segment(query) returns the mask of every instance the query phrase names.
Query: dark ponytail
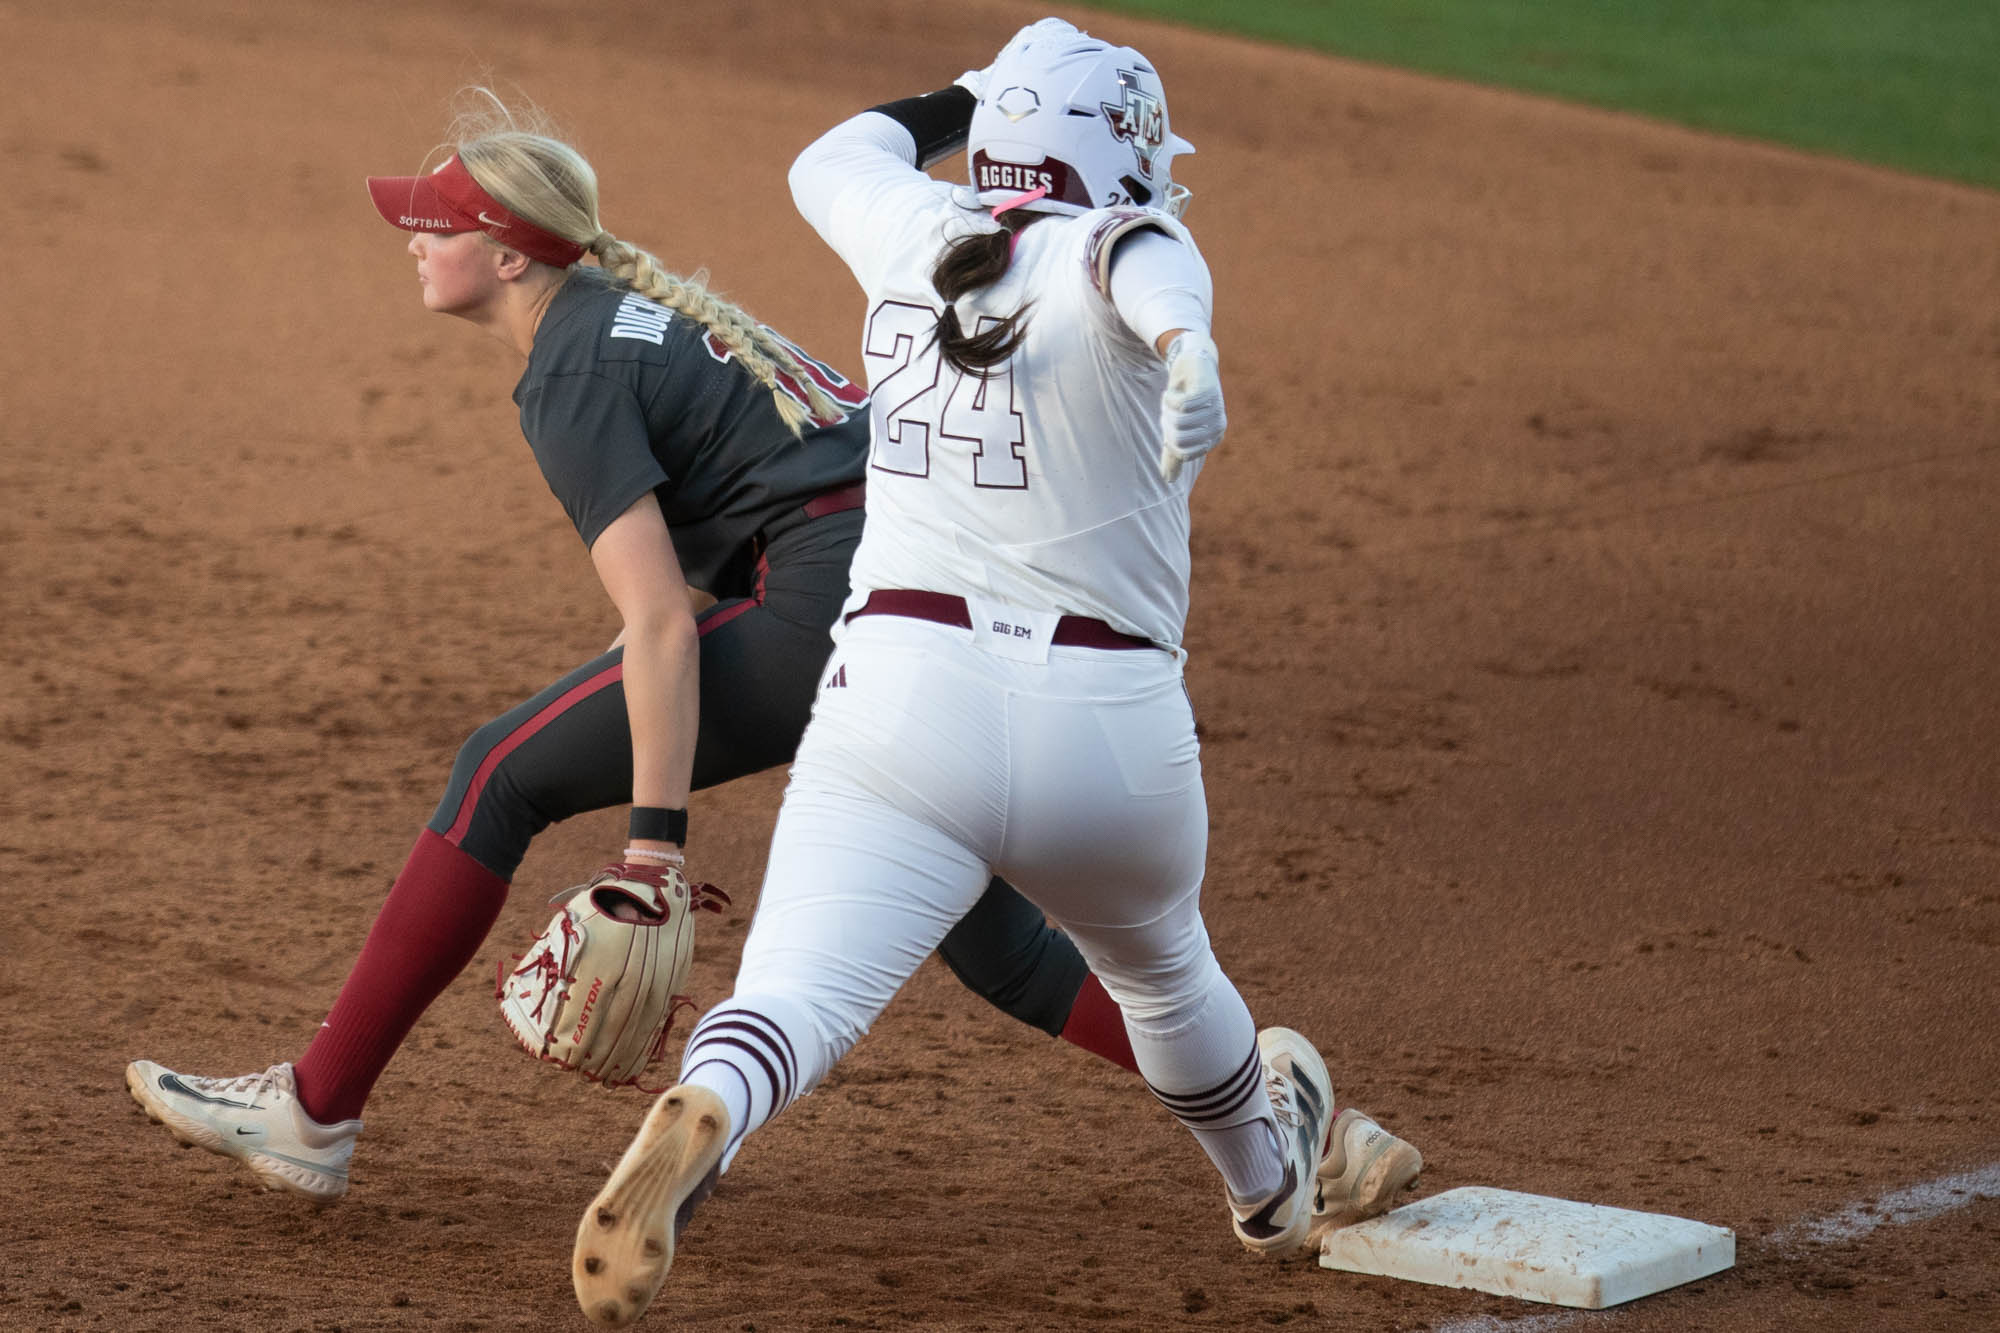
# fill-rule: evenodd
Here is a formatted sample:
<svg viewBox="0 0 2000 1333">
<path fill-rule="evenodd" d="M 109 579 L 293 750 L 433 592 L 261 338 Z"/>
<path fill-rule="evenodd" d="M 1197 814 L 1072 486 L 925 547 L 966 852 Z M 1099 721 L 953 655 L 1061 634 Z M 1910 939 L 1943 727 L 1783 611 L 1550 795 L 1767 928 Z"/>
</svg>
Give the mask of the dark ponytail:
<svg viewBox="0 0 2000 1333">
<path fill-rule="evenodd" d="M 1016 212 L 1001 219 L 1002 231 L 972 233 L 951 243 L 938 258 L 931 275 L 932 285 L 946 305 L 936 324 L 934 339 L 943 361 L 962 373 L 986 379 L 1017 350 L 1025 336 L 1024 324 L 1032 302 L 985 330 L 969 335 L 962 329 L 953 303 L 959 296 L 991 285 L 1004 276 L 1010 266 L 1014 235 L 1042 215 Z"/>
</svg>

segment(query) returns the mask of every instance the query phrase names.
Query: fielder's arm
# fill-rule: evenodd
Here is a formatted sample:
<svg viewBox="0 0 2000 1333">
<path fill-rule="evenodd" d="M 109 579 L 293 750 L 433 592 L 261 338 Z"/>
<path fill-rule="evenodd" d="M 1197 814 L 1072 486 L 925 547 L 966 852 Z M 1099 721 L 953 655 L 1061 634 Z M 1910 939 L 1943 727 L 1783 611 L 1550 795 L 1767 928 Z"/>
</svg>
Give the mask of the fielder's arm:
<svg viewBox="0 0 2000 1333">
<path fill-rule="evenodd" d="M 605 588 L 624 620 L 623 684 L 633 744 L 633 805 L 683 809 L 688 805 L 699 713 L 699 640 L 689 602 L 683 590 L 687 586 L 656 498 L 648 491 L 603 530 L 591 548 L 591 559 Z"/>
<path fill-rule="evenodd" d="M 691 614 L 698 616 L 712 606 L 716 605 L 719 599 L 709 592 L 691 585 L 687 585 L 686 592 Z M 623 646 L 626 636 L 623 626 L 605 651 L 612 651 Z"/>
</svg>

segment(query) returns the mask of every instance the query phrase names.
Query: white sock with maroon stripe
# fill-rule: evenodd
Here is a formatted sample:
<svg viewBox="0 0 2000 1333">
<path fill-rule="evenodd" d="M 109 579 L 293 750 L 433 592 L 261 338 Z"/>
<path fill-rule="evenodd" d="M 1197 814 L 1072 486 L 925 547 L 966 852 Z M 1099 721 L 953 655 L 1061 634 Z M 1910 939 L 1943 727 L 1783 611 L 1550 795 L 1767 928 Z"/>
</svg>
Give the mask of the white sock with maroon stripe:
<svg viewBox="0 0 2000 1333">
<path fill-rule="evenodd" d="M 1204 984 L 1196 982 L 1193 1000 L 1183 999 L 1175 1008 L 1149 1012 L 1138 1006 L 1125 1010 L 1135 1060 L 1152 1093 L 1190 1130 L 1223 1177 L 1229 1193 L 1241 1203 L 1269 1198 L 1283 1184 L 1284 1158 L 1269 1097 L 1265 1089 L 1254 1021 L 1239 993 L 1209 957 Z"/>
<path fill-rule="evenodd" d="M 729 1113 L 731 1130 L 730 1151 L 739 1141 L 752 1116 L 752 1099 L 749 1082 L 734 1065 L 721 1058 L 705 1058 L 701 1064 L 684 1072 L 679 1080 L 680 1085 L 702 1087 L 715 1093 L 724 1103 Z"/>
<path fill-rule="evenodd" d="M 709 1089 L 724 1101 L 731 1115 L 730 1138 L 720 1165 L 725 1172 L 744 1138 L 818 1083 L 818 1038 L 803 1009 L 789 1001 L 766 995 L 731 998 L 702 1017 L 684 1048 L 679 1082 Z M 801 1070 L 801 1049 L 813 1061 Z"/>
<path fill-rule="evenodd" d="M 1284 1181 L 1283 1157 L 1274 1120 L 1269 1115 L 1265 1119 L 1218 1130 L 1192 1129 L 1195 1137 L 1223 1177 L 1230 1195 L 1236 1202 L 1246 1204 L 1266 1200 L 1278 1191 Z"/>
</svg>

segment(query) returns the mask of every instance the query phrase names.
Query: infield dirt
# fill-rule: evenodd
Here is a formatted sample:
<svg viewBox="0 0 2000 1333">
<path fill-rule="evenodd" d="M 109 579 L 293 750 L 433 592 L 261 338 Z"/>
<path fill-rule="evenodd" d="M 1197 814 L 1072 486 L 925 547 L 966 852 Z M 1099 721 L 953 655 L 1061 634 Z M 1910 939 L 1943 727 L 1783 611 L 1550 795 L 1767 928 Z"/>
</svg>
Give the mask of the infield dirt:
<svg viewBox="0 0 2000 1333">
<path fill-rule="evenodd" d="M 1816 1244 L 1797 1225 L 1891 1190 L 1999 1163 L 2000 549 L 2000 196 L 1600 113 L 1121 18 L 1064 11 L 1155 58 L 1196 156 L 1181 167 L 1215 283 L 1232 431 L 1197 489 L 1191 668 L 1214 820 L 1206 912 L 1218 951 L 1262 1020 L 1301 1027 L 1326 1049 L 1342 1094 L 1424 1148 L 1427 1190 L 1480 1183 L 1693 1217 L 1737 1229 L 1738 1268 L 1576 1328 L 1973 1330 L 2000 1324 L 1999 1202 Z M 607 223 L 855 374 L 859 293 L 789 205 L 784 170 L 818 131 L 867 105 L 943 85 L 1044 11 L 1009 2 L 677 5 L 444 1 L 307 6 L 2 3 L 0 351 L 0 879 L 8 908 L 0 1114 L 0 1326 L 9 1329 L 534 1329 L 582 1327 L 567 1280 L 574 1223 L 646 1110 L 521 1057 L 493 1013 L 489 977 L 544 924 L 544 898 L 616 849 L 622 814 L 579 818 L 538 841 L 487 949 L 419 1026 L 371 1102 L 347 1200 L 315 1212 L 149 1126 L 122 1090 L 127 1059 L 238 1074 L 302 1052 L 470 729 L 608 643 L 615 617 L 514 424 L 512 355 L 468 326 L 424 313 L 402 237 L 374 217 L 360 178 L 422 165 L 460 84 L 490 78 L 545 103 L 600 168 Z M 997 1016 L 931 963 L 822 1089 L 752 1142 L 687 1236 L 649 1327 L 698 1329 L 1481 1328 L 1541 1311 L 1496 1298 L 1254 1261 L 1233 1242 L 1207 1162 L 1133 1078 Z M 778 771 L 696 798 L 695 870 L 736 894 L 737 914 L 704 922 L 696 990 L 726 993 L 783 782 Z"/>
</svg>

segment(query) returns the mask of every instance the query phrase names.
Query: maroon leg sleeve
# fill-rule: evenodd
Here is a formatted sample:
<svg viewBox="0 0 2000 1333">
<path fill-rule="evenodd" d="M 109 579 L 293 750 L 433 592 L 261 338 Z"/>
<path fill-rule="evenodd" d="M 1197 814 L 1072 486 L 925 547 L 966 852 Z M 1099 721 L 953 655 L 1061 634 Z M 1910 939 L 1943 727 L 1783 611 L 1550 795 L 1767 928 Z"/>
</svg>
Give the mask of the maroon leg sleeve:
<svg viewBox="0 0 2000 1333">
<path fill-rule="evenodd" d="M 1134 1073 L 1138 1071 L 1121 1012 L 1094 974 L 1087 976 L 1077 994 L 1070 1013 L 1060 1034 L 1062 1039 L 1100 1056 Z"/>
<path fill-rule="evenodd" d="M 298 1096 L 307 1113 L 322 1124 L 358 1117 L 374 1084 L 417 1019 L 473 958 L 497 918 L 507 896 L 508 883 L 441 836 L 427 829 L 421 835 L 398 877 L 333 1008 L 295 1068 Z"/>
</svg>

